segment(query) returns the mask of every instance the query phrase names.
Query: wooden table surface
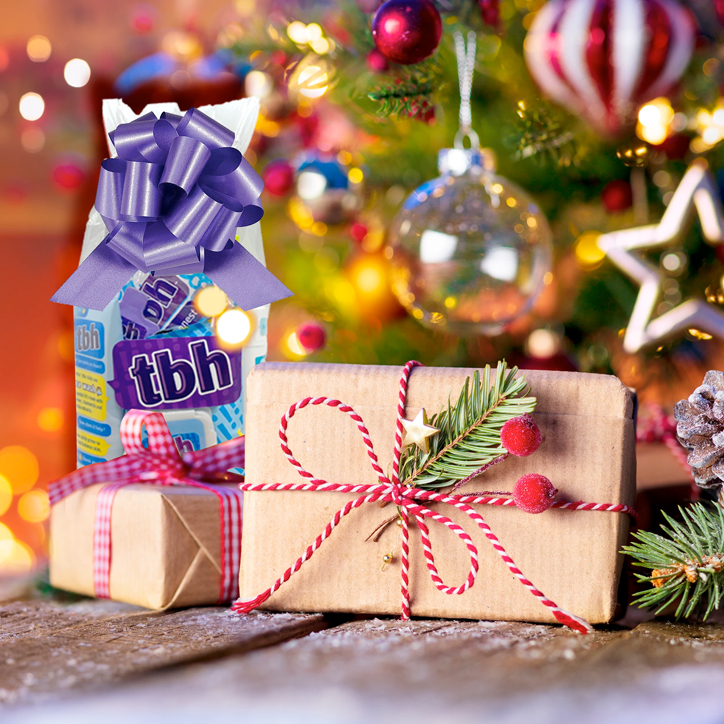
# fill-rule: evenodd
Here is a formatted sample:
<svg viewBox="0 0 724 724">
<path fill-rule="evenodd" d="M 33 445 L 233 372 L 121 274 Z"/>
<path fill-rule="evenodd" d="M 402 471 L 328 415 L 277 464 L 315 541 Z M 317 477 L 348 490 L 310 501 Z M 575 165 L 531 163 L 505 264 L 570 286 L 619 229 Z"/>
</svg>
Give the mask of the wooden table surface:
<svg viewBox="0 0 724 724">
<path fill-rule="evenodd" d="M 649 620 L 633 611 L 622 625 L 600 628 L 592 635 L 580 636 L 559 627 L 508 622 L 370 619 L 352 621 L 318 615 L 258 614 L 240 617 L 223 608 L 198 608 L 159 614 L 104 600 L 35 598 L 15 593 L 0 602 L 0 723 L 33 724 L 205 722 L 205 714 L 215 721 L 333 723 L 383 724 L 387 722 L 486 723 L 645 722 L 724 722 L 724 624 L 681 624 Z"/>
</svg>

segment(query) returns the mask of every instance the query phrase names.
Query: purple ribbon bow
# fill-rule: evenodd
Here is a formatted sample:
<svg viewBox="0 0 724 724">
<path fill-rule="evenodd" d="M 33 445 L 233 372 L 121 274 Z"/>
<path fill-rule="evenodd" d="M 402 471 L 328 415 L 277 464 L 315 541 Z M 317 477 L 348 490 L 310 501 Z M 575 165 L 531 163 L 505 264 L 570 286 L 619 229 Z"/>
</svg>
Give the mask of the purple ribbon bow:
<svg viewBox="0 0 724 724">
<path fill-rule="evenodd" d="M 203 272 L 240 307 L 246 310 L 290 296 L 291 292 L 242 246 L 234 241 L 237 227 L 255 224 L 263 215 L 260 197 L 264 182 L 240 152 L 231 147 L 235 133 L 193 107 L 184 116 L 163 112 L 159 120 L 152 111 L 129 123 L 120 125 L 109 135 L 119 156 L 102 162 L 95 204 L 109 232 L 101 243 L 52 297 L 52 301 L 102 311 L 138 270 L 161 276 Z"/>
</svg>

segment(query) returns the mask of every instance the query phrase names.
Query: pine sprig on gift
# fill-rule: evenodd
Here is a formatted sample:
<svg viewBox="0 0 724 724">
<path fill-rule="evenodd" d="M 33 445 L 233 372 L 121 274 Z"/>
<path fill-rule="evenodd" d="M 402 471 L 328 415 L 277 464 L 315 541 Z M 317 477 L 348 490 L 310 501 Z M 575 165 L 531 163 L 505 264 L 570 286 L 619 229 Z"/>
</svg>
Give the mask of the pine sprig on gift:
<svg viewBox="0 0 724 724">
<path fill-rule="evenodd" d="M 634 533 L 635 543 L 624 548 L 624 552 L 637 560 L 633 565 L 651 569 L 650 575 L 636 574 L 639 581 L 651 584 L 651 587 L 637 593 L 634 598 L 637 604 L 650 608 L 655 608 L 657 613 L 678 601 L 675 617 L 688 617 L 697 610 L 703 613 L 703 619 L 707 618 L 713 610 L 718 609 L 724 597 L 724 509 L 718 505 L 708 506 L 695 504 L 688 508 L 680 508 L 681 521 L 677 521 L 664 514 L 667 525 L 662 527 L 663 535 L 645 531 Z"/>
<path fill-rule="evenodd" d="M 485 466 L 507 453 L 501 442 L 500 430 L 506 421 L 533 411 L 537 398 L 527 396 L 528 388 L 524 376 L 516 377 L 517 367 L 507 370 L 506 362 L 498 362 L 495 378 L 491 383 L 491 367 L 486 365 L 482 377 L 476 369 L 472 381 L 467 378 L 458 400 L 431 417 L 429 423 L 440 431 L 429 438 L 429 451 L 426 453 L 415 446 L 406 447 L 401 455 L 400 481 L 425 489 L 437 489 L 454 485 L 473 476 Z"/>
</svg>

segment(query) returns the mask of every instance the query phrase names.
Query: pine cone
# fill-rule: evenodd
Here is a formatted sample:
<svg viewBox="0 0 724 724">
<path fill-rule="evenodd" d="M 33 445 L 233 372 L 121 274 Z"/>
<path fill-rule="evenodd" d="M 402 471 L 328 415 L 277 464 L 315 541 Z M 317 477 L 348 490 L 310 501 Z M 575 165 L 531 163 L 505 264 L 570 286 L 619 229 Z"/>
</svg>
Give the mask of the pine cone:
<svg viewBox="0 0 724 724">
<path fill-rule="evenodd" d="M 695 481 L 699 486 L 707 488 L 720 488 L 724 482 L 724 373 L 717 371 L 708 371 L 702 383 L 688 398 L 677 403 L 674 407 L 674 416 L 677 422 L 677 438 L 681 445 L 690 451 L 686 461 L 692 467 Z"/>
</svg>

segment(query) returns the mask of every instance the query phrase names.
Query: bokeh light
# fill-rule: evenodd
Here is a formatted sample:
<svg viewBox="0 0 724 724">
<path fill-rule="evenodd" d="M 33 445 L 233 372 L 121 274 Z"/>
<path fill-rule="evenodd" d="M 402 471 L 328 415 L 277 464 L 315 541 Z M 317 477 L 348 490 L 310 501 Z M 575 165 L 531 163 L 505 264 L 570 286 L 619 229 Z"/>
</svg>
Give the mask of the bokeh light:
<svg viewBox="0 0 724 724">
<path fill-rule="evenodd" d="M 294 21 L 287 27 L 287 33 L 291 40 L 298 44 L 305 44 L 307 41 L 306 25 L 299 21 Z"/>
<path fill-rule="evenodd" d="M 52 51 L 52 46 L 48 38 L 42 35 L 34 35 L 28 41 L 26 47 L 27 54 L 30 60 L 34 62 L 44 62 L 48 60 Z"/>
<path fill-rule="evenodd" d="M 301 70 L 296 80 L 298 91 L 301 95 L 312 99 L 321 97 L 328 90 L 328 75 L 323 69 L 317 66 L 311 65 Z"/>
<path fill-rule="evenodd" d="M 201 289 L 196 295 L 194 301 L 196 307 L 201 314 L 208 317 L 214 317 L 220 315 L 228 307 L 228 299 L 225 293 L 218 287 L 214 285 L 210 285 Z"/>
<path fill-rule="evenodd" d="M 19 103 L 19 110 L 21 115 L 25 120 L 34 121 L 41 118 L 45 109 L 45 103 L 42 97 L 38 94 L 30 91 L 22 96 Z"/>
<path fill-rule="evenodd" d="M 674 112 L 668 99 L 662 97 L 649 102 L 640 109 L 638 114 L 637 135 L 641 138 L 649 143 L 656 145 L 661 144 L 667 138 L 669 125 L 674 117 Z"/>
<path fill-rule="evenodd" d="M 559 351 L 561 340 L 560 335 L 546 328 L 540 328 L 532 331 L 526 342 L 526 350 L 531 357 L 546 359 L 553 356 Z"/>
<path fill-rule="evenodd" d="M 248 338 L 252 329 L 251 317 L 245 312 L 239 309 L 230 309 L 222 314 L 217 320 L 216 325 L 216 334 L 224 343 L 234 346 L 241 346 Z"/>
<path fill-rule="evenodd" d="M 0 475 L 0 516 L 4 515 L 10 507 L 13 499 L 12 489 L 8 480 L 4 476 Z"/>
<path fill-rule="evenodd" d="M 78 188 L 83 182 L 85 177 L 84 171 L 78 164 L 71 162 L 60 162 L 53 167 L 52 174 L 52 179 L 56 186 L 65 191 L 71 191 Z"/>
<path fill-rule="evenodd" d="M 586 270 L 592 270 L 599 267 L 605 257 L 605 253 L 600 248 L 597 242 L 600 235 L 599 231 L 586 231 L 579 236 L 574 245 L 574 252 L 578 263 L 580 267 Z"/>
<path fill-rule="evenodd" d="M 38 479 L 39 473 L 39 468 L 37 459 L 31 451 L 21 445 L 14 445 L 0 449 L 0 474 L 9 482 L 14 494 L 18 495 L 28 491 L 34 486 Z"/>
<path fill-rule="evenodd" d="M 269 96 L 273 90 L 274 86 L 273 80 L 268 74 L 258 70 L 253 70 L 248 73 L 245 79 L 245 88 L 247 95 L 260 98 L 265 98 Z"/>
<path fill-rule="evenodd" d="M 40 410 L 38 414 L 37 421 L 38 427 L 45 432 L 57 432 L 62 429 L 64 422 L 64 414 L 62 409 L 57 407 L 47 407 Z"/>
<path fill-rule="evenodd" d="M 79 58 L 74 58 L 66 63 L 64 70 L 64 78 L 67 84 L 75 88 L 79 88 L 85 86 L 88 82 L 90 78 L 91 72 L 90 66 L 86 61 Z"/>
<path fill-rule="evenodd" d="M 23 520 L 32 523 L 41 523 L 49 517 L 50 511 L 50 506 L 48 496 L 46 492 L 42 490 L 32 490 L 22 495 L 18 502 L 18 513 Z"/>
<path fill-rule="evenodd" d="M 24 150 L 30 153 L 36 153 L 42 150 L 45 144 L 46 138 L 45 133 L 40 129 L 35 127 L 31 127 L 24 130 L 21 135 L 21 144 Z"/>
<path fill-rule="evenodd" d="M 34 565 L 35 559 L 34 553 L 27 545 L 16 540 L 12 536 L 9 538 L 5 538 L 0 535 L 0 570 L 12 573 L 25 573 L 30 571 Z"/>
<path fill-rule="evenodd" d="M 297 335 L 296 331 L 293 331 L 287 335 L 284 341 L 284 351 L 287 357 L 293 360 L 302 358 L 308 355 L 309 353 L 301 343 Z"/>
</svg>

